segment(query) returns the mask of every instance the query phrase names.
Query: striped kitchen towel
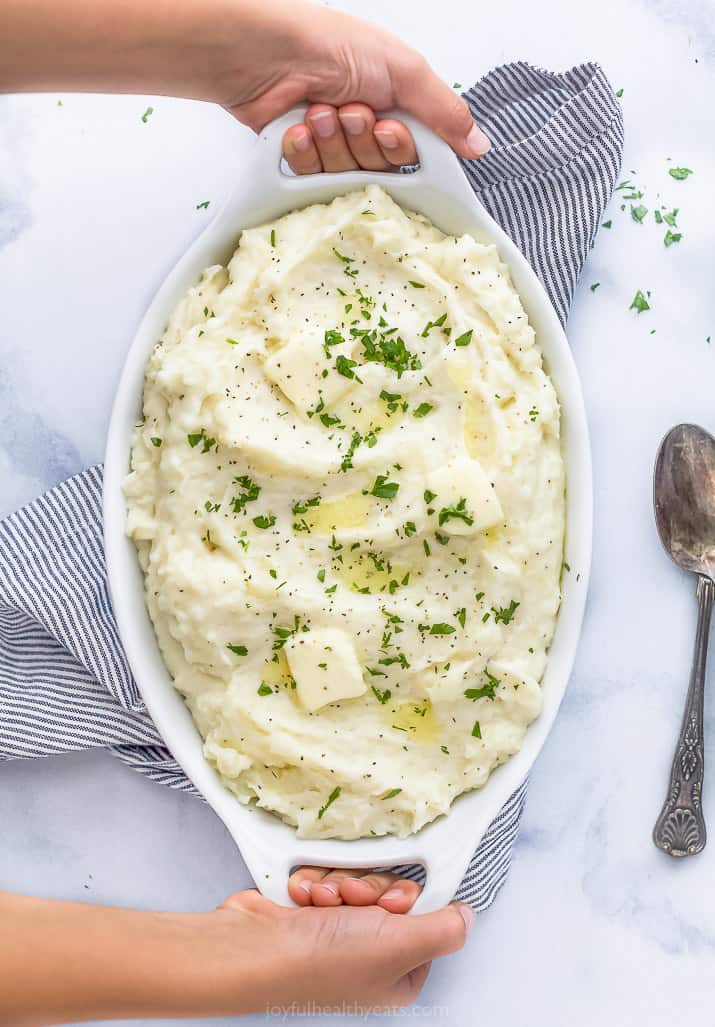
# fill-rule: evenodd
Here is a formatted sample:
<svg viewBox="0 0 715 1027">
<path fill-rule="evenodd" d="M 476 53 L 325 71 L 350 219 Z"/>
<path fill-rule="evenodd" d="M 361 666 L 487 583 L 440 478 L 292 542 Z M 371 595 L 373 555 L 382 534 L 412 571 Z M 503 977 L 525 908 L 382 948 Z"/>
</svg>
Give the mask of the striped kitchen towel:
<svg viewBox="0 0 715 1027">
<path fill-rule="evenodd" d="M 102 542 L 101 467 L 94 467 L 66 481 L 0 523 L 0 759 L 29 758 L 94 747 L 107 747 L 126 763 L 158 783 L 192 792 L 193 788 L 167 750 L 145 710 L 122 649 L 109 597 Z M 482 203 L 515 241 L 539 275 L 562 321 L 566 318 L 575 287 L 619 173 L 623 138 L 621 109 L 601 68 L 587 63 L 560 75 L 516 63 L 494 70 L 465 94 L 475 117 L 493 141 L 492 151 L 478 162 L 462 162 L 466 175 Z M 488 907 L 506 877 L 525 797 L 526 781 L 514 794 L 491 825 L 474 856 L 457 895 L 478 910 Z M 406 868 L 409 876 L 419 876 L 419 868 Z"/>
</svg>

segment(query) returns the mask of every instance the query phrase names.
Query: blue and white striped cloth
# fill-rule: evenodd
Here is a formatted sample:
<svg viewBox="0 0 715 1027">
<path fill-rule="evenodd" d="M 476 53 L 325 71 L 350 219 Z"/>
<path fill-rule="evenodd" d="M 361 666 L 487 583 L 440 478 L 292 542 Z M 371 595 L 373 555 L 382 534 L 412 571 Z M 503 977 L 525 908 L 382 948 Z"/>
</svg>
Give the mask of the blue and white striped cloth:
<svg viewBox="0 0 715 1027">
<path fill-rule="evenodd" d="M 122 649 L 109 597 L 102 541 L 102 469 L 98 465 L 62 483 L 0 523 L 0 760 L 31 758 L 96 747 L 107 747 L 126 763 L 158 783 L 187 791 L 194 789 L 164 745 L 145 710 Z M 559 75 L 516 63 L 494 70 L 465 94 L 474 115 L 494 143 L 489 155 L 477 162 L 463 162 L 465 173 L 482 203 L 515 241 L 539 275 L 562 321 L 566 318 L 575 287 L 619 173 L 623 134 L 621 109 L 602 70 L 596 64 L 585 64 Z M 457 895 L 478 910 L 488 907 L 507 875 L 525 796 L 525 781 L 495 819 L 475 854 Z M 419 877 L 418 868 L 408 868 L 409 876 Z"/>
</svg>

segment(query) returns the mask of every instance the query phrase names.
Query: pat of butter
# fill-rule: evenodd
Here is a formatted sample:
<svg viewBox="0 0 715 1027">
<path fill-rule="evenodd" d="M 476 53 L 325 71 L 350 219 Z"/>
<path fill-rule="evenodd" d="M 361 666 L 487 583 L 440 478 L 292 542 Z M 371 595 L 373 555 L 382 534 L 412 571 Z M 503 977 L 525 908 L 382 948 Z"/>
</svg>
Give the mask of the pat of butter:
<svg viewBox="0 0 715 1027">
<path fill-rule="evenodd" d="M 362 695 L 367 689 L 351 637 L 345 632 L 338 629 L 324 628 L 298 634 L 287 639 L 284 648 L 292 676 L 296 683 L 297 696 L 302 706 L 312 713 L 328 704 Z"/>
<path fill-rule="evenodd" d="M 503 521 L 503 511 L 496 493 L 479 462 L 469 458 L 459 458 L 427 474 L 427 489 L 437 495 L 432 504 L 437 511 L 450 507 L 464 509 L 467 519 L 453 516 L 444 519 L 439 530 L 452 535 L 472 535 Z"/>
<path fill-rule="evenodd" d="M 264 369 L 266 377 L 279 387 L 285 396 L 298 408 L 304 412 L 315 407 L 321 397 L 326 406 L 334 403 L 351 389 L 354 383 L 347 378 L 338 374 L 332 367 L 336 360 L 327 359 L 321 337 L 305 334 L 295 338 L 265 360 Z M 328 376 L 323 377 L 323 370 L 329 370 Z"/>
</svg>

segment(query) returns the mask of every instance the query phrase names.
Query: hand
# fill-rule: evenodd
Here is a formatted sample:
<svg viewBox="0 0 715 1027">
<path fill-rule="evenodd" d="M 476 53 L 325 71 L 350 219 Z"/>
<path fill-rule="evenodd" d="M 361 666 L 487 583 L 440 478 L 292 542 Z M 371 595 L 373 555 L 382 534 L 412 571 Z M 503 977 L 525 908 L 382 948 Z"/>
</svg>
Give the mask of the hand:
<svg viewBox="0 0 715 1027">
<path fill-rule="evenodd" d="M 414 1002 L 426 979 L 433 959 L 461 949 L 475 917 L 470 908 L 458 902 L 430 914 L 408 917 L 392 914 L 375 905 L 360 909 L 348 907 L 291 909 L 276 905 L 255 891 L 244 891 L 230 897 L 217 909 L 212 933 L 218 959 L 236 979 L 235 1003 L 231 1002 L 230 983 L 218 1011 L 264 1011 L 280 1007 L 282 1011 L 342 1007 L 345 1011 L 362 1012 L 404 1007 Z"/>
<path fill-rule="evenodd" d="M 292 2 L 288 12 L 282 0 L 269 1 L 270 22 L 274 33 L 277 22 L 291 27 L 286 40 L 261 49 L 271 57 L 258 68 L 245 63 L 229 78 L 234 94 L 229 101 L 221 101 L 239 120 L 257 130 L 301 101 L 313 101 L 304 124 L 286 132 L 284 154 L 296 173 L 363 169 L 386 170 L 396 165 L 414 163 L 417 155 L 409 132 L 398 120 L 376 121 L 373 110 L 403 109 L 415 115 L 443 138 L 461 156 L 473 159 L 484 155 L 491 145 L 487 137 L 474 122 L 466 102 L 444 83 L 421 55 L 379 27 L 330 8 Z"/>
<path fill-rule="evenodd" d="M 283 138 L 283 156 L 296 175 L 322 172 L 340 172 L 360 169 L 374 171 L 395 171 L 399 166 L 417 163 L 418 158 L 413 138 L 404 124 L 394 119 L 377 119 L 371 108 L 362 103 L 350 103 L 337 109 L 329 104 L 313 104 L 306 112 L 303 124 L 297 124 L 286 131 Z"/>
<path fill-rule="evenodd" d="M 386 871 L 377 872 L 355 869 L 332 869 L 304 866 L 293 873 L 288 882 L 289 893 L 294 902 L 301 906 L 335 907 L 340 905 L 359 906 L 377 905 L 391 913 L 406 913 L 411 909 L 422 889 L 418 884 Z"/>
</svg>

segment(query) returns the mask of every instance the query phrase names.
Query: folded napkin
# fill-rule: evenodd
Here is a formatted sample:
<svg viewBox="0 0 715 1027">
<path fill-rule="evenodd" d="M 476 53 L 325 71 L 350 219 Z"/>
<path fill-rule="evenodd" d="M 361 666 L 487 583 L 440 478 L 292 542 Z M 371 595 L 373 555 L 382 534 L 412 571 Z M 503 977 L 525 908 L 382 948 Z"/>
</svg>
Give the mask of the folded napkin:
<svg viewBox="0 0 715 1027">
<path fill-rule="evenodd" d="M 102 467 L 96 466 L 67 480 L 0 523 L 0 759 L 29 758 L 105 746 L 127 764 L 162 785 L 193 792 L 193 787 L 162 742 L 143 705 L 120 642 L 109 596 L 102 540 Z M 474 115 L 494 143 L 490 153 L 479 161 L 461 163 L 480 201 L 517 244 L 542 281 L 563 323 L 566 319 L 574 289 L 620 170 L 623 134 L 621 109 L 601 68 L 587 63 L 560 75 L 535 69 L 521 61 L 492 71 L 464 95 Z M 508 873 L 526 790 L 526 780 L 493 821 L 473 858 L 457 895 L 479 911 L 490 905 Z M 418 879 L 422 868 L 408 867 L 406 875 Z"/>
</svg>

